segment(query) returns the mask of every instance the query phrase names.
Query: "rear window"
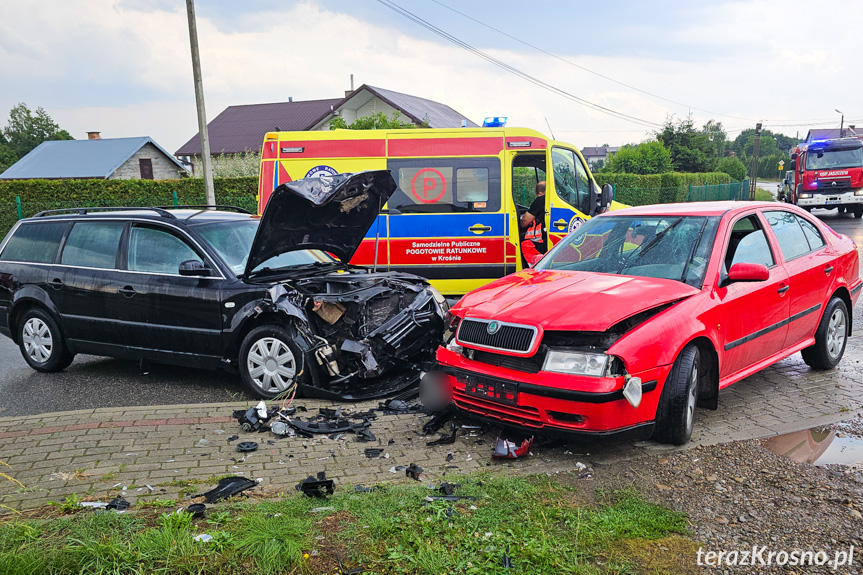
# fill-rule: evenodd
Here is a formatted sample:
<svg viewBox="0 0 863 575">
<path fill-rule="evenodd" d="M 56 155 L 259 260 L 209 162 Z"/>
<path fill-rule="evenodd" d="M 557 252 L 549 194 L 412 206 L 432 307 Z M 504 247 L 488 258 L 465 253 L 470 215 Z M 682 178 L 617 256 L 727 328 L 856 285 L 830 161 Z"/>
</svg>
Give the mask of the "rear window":
<svg viewBox="0 0 863 575">
<path fill-rule="evenodd" d="M 61 265 L 107 269 L 115 268 L 117 255 L 123 230 L 126 224 L 122 222 L 80 222 L 75 224 L 68 237 L 61 258 Z"/>
<path fill-rule="evenodd" d="M 501 189 L 500 160 L 491 158 L 427 158 L 406 160 L 389 160 L 388 166 L 399 186 L 388 202 L 388 207 L 397 209 L 404 213 L 497 212 L 501 206 Z"/>
<path fill-rule="evenodd" d="M 52 263 L 58 250 L 59 244 L 68 226 L 67 222 L 40 222 L 38 223 L 25 223 L 20 225 L 10 239 L 0 255 L 0 261 L 13 261 L 33 263 Z"/>
</svg>

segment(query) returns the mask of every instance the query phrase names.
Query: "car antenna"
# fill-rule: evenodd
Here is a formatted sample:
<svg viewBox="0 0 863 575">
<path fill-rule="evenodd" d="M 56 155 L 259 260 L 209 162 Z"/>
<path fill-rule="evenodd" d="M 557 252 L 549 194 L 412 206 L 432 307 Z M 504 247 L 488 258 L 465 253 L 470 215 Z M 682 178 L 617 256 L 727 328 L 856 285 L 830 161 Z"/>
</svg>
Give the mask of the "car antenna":
<svg viewBox="0 0 863 575">
<path fill-rule="evenodd" d="M 557 140 L 556 139 L 554 135 L 549 122 L 547 119 L 547 117 L 544 117 L 550 132 L 553 140 Z"/>
</svg>

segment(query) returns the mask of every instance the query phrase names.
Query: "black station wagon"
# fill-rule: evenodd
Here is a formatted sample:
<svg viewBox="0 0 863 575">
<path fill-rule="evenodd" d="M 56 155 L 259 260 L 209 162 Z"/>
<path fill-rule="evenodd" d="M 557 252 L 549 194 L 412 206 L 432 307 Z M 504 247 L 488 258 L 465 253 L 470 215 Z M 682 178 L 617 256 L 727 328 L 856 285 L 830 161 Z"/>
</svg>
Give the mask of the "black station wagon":
<svg viewBox="0 0 863 575">
<path fill-rule="evenodd" d="M 370 270 L 347 264 L 396 186 L 388 171 L 373 171 L 296 181 L 277 188 L 260 218 L 237 208 L 214 207 L 86 209 L 45 212 L 18 222 L 0 245 L 0 332 L 16 341 L 27 363 L 36 371 L 53 372 L 66 368 L 79 353 L 238 371 L 246 385 L 257 395 L 268 399 L 298 392 L 308 396 L 344 399 L 379 397 L 415 384 L 442 337 L 446 300 L 423 279 L 409 274 Z"/>
</svg>

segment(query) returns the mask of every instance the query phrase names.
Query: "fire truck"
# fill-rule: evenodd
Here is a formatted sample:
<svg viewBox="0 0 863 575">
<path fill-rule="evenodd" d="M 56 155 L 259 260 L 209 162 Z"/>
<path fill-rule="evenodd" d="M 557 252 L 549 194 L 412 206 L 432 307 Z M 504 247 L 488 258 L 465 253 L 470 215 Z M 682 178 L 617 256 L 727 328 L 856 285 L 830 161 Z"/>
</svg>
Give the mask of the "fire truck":
<svg viewBox="0 0 863 575">
<path fill-rule="evenodd" d="M 856 218 L 863 216 L 863 140 L 847 137 L 827 140 L 817 140 L 800 144 L 792 155 L 794 163 L 792 192 L 786 196 L 787 200 L 809 211 L 813 208 L 837 209 L 839 213 L 846 212 L 853 213 Z"/>
</svg>

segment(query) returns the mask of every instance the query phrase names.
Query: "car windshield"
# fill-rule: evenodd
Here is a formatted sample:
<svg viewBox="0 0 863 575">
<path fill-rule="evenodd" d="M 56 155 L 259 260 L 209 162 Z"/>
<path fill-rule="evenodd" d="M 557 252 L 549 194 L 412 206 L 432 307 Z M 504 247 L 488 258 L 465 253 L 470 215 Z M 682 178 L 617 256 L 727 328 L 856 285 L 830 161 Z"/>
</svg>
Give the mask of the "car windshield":
<svg viewBox="0 0 863 575">
<path fill-rule="evenodd" d="M 719 218 L 698 216 L 604 216 L 590 220 L 560 242 L 536 265 L 536 269 L 586 271 L 613 274 L 672 279 L 700 288 L 705 274 Z"/>
<path fill-rule="evenodd" d="M 240 275 L 244 273 L 250 251 L 259 223 L 259 219 L 248 219 L 199 224 L 195 228 L 220 256 L 236 275 Z M 321 250 L 297 250 L 281 254 L 262 263 L 256 270 L 267 268 L 274 270 L 319 263 L 334 263 L 338 261 Z"/>
<path fill-rule="evenodd" d="M 863 147 L 857 147 L 855 148 L 824 150 L 826 149 L 811 149 L 807 154 L 806 165 L 806 169 L 811 170 L 858 167 L 863 166 Z"/>
</svg>

